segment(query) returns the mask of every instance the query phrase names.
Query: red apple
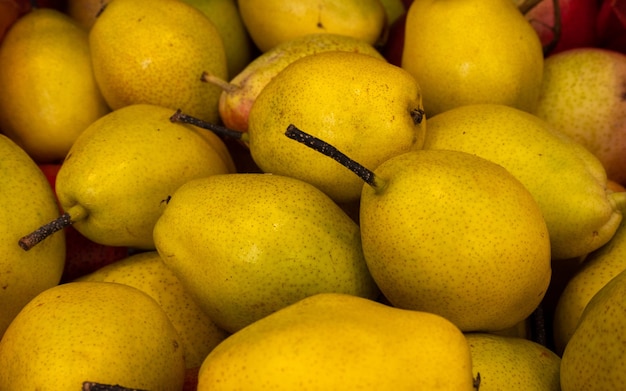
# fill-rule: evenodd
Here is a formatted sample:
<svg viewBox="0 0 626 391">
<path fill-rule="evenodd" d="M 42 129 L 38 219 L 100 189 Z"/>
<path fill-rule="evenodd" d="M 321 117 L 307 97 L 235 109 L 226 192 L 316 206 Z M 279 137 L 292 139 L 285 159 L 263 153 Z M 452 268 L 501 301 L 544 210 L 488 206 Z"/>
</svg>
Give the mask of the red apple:
<svg viewBox="0 0 626 391">
<path fill-rule="evenodd" d="M 124 258 L 129 255 L 129 249 L 122 247 L 116 247 L 103 245 L 93 242 L 72 227 L 65 228 L 66 242 L 66 260 L 61 282 L 67 282 L 92 272 L 103 266 Z M 56 175 L 61 166 L 60 162 L 55 164 L 40 164 L 39 166 L 46 176 L 53 189 L 55 189 Z"/>
<path fill-rule="evenodd" d="M 405 27 L 406 21 L 406 13 L 398 18 L 390 27 L 387 41 L 383 47 L 381 53 L 389 63 L 401 67 L 402 55 L 404 44 Z"/>
<path fill-rule="evenodd" d="M 596 19 L 599 12 L 599 5 L 598 0 L 559 0 L 559 4 L 561 16 L 561 32 L 559 40 L 556 44 L 547 54 L 554 54 L 571 48 L 595 46 L 597 42 L 596 27 Z M 540 38 L 544 48 L 551 43 L 554 37 L 554 33 L 552 29 L 554 25 L 554 5 L 553 0 L 544 0 L 526 13 L 526 17 L 535 29 Z"/>
<path fill-rule="evenodd" d="M 2 40 L 6 32 L 18 18 L 28 12 L 31 8 L 30 2 L 27 0 L 0 0 L 0 41 Z"/>
<path fill-rule="evenodd" d="M 597 17 L 597 24 L 596 24 L 598 39 L 598 46 L 620 52 L 626 54 L 626 0 L 603 0 L 600 10 Z"/>
</svg>

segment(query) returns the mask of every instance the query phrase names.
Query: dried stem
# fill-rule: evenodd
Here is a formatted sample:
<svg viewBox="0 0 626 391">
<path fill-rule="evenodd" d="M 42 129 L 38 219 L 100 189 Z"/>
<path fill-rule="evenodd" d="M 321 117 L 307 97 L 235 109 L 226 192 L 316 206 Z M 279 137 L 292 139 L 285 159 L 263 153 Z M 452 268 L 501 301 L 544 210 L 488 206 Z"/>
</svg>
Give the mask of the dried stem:
<svg viewBox="0 0 626 391">
<path fill-rule="evenodd" d="M 81 391 L 147 391 L 145 390 L 138 389 L 132 388 L 128 388 L 123 386 L 117 385 L 112 385 L 95 382 L 87 382 L 83 382 Z"/>
<path fill-rule="evenodd" d="M 247 133 L 237 131 L 218 125 L 202 120 L 184 113 L 179 109 L 170 117 L 170 121 L 176 123 L 184 123 L 193 125 L 199 127 L 203 129 L 209 130 L 220 136 L 228 137 L 239 140 L 245 141 L 248 138 Z"/>
<path fill-rule="evenodd" d="M 65 228 L 73 223 L 69 214 L 65 213 L 59 217 L 51 222 L 44 225 L 39 228 L 31 233 L 21 238 L 18 242 L 19 246 L 24 250 L 27 251 L 31 249 L 40 242 L 49 236 L 56 232 Z"/>
</svg>

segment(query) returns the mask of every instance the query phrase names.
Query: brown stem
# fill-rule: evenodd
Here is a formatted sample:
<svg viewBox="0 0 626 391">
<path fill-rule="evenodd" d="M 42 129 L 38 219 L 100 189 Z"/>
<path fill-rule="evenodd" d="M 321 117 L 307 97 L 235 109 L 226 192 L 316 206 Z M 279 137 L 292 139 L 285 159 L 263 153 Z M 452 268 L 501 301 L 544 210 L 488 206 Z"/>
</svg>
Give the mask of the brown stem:
<svg viewBox="0 0 626 391">
<path fill-rule="evenodd" d="M 205 71 L 201 76 L 201 81 L 210 83 L 219 87 L 224 91 L 228 93 L 232 93 L 240 89 L 240 87 L 234 84 L 228 82 L 216 76 Z"/>
<path fill-rule="evenodd" d="M 28 251 L 40 242 L 49 236 L 56 232 L 65 228 L 73 223 L 69 214 L 70 213 L 64 213 L 59 217 L 51 222 L 44 225 L 39 228 L 31 233 L 21 238 L 18 242 L 19 245 L 23 250 Z"/>
<path fill-rule="evenodd" d="M 326 142 L 299 129 L 291 123 L 287 128 L 285 135 L 289 138 L 294 140 L 304 145 L 333 159 L 356 174 L 369 185 L 375 188 L 379 188 L 380 187 L 374 172 L 368 169 L 359 163 L 353 160 L 333 146 Z"/>
<path fill-rule="evenodd" d="M 145 390 L 138 389 L 132 388 L 128 388 L 123 386 L 106 384 L 95 382 L 87 382 L 83 382 L 81 391 L 147 391 Z"/>
<path fill-rule="evenodd" d="M 240 132 L 218 125 L 211 123 L 189 115 L 184 113 L 179 109 L 170 117 L 170 121 L 176 123 L 184 123 L 193 125 L 213 132 L 220 136 L 223 136 L 245 141 L 247 137 L 247 133 Z"/>
</svg>

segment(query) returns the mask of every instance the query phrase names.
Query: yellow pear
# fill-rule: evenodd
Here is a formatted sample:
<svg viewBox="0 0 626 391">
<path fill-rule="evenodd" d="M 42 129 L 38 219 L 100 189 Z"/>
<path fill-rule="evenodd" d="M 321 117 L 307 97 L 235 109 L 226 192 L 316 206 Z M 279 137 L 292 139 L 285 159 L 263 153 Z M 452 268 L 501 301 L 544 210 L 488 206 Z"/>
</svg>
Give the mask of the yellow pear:
<svg viewBox="0 0 626 391">
<path fill-rule="evenodd" d="M 620 223 L 626 204 L 626 193 L 617 193 L 608 189 L 606 173 L 598 159 L 578 143 L 552 127 L 545 121 L 529 113 L 505 105 L 489 104 L 476 104 L 455 108 L 430 118 L 423 149 L 451 149 L 472 153 L 503 166 L 519 180 L 529 190 L 540 206 L 550 233 L 552 259 L 571 259 L 583 256 L 603 245 L 612 237 Z"/>
<path fill-rule="evenodd" d="M 222 38 L 213 23 L 198 9 L 182 1 L 174 0 L 155 0 L 148 2 L 141 0 L 117 0 L 108 4 L 99 15 L 89 33 L 89 38 L 95 79 L 106 101 L 113 110 L 132 104 L 145 103 L 158 105 L 175 110 L 180 108 L 207 121 L 219 120 L 218 105 L 221 88 L 200 82 L 201 73 L 207 71 L 226 79 L 228 75 L 226 54 Z"/>
<path fill-rule="evenodd" d="M 251 40 L 241 18 L 236 0 L 183 0 L 202 11 L 213 23 L 222 38 L 226 55 L 229 77 L 232 77 L 242 71 L 252 59 L 253 55 L 253 49 Z"/>
<path fill-rule="evenodd" d="M 181 185 L 191 179 L 234 171 L 234 165 L 223 142 L 214 134 L 191 126 L 170 122 L 172 110 L 159 106 L 144 104 L 135 104 L 113 111 L 99 119 L 86 129 L 75 142 L 58 172 L 56 180 L 56 193 L 64 214 L 60 216 L 58 226 L 71 224 L 88 239 L 101 244 L 146 249 L 154 249 L 152 230 L 170 195 Z M 27 248 L 36 245 L 38 238 L 26 233 L 22 242 Z"/>
<path fill-rule="evenodd" d="M 270 174 L 238 174 L 216 175 L 189 181 L 183 185 L 174 193 L 154 228 L 155 245 L 164 262 L 173 270 L 186 288 L 215 323 L 229 332 L 234 332 L 275 311 L 312 294 L 326 292 L 348 293 L 369 298 L 377 297 L 378 291 L 364 262 L 358 225 L 326 195 L 310 184 L 293 178 Z"/>
<path fill-rule="evenodd" d="M 473 391 L 471 360 L 468 344 L 460 330 L 447 320 L 434 314 L 399 309 L 366 299 L 344 294 L 318 294 L 302 300 L 262 319 L 232 335 L 212 351 L 203 363 L 198 375 L 198 391 L 244 389 L 297 390 L 330 390 L 353 389 L 388 391 L 411 390 L 440 390 Z"/>
<path fill-rule="evenodd" d="M 407 11 L 407 9 L 403 0 L 380 0 L 385 10 L 387 19 L 387 27 L 392 25 L 403 16 L 404 16 Z"/>
<path fill-rule="evenodd" d="M 291 125 L 286 132 L 287 136 L 332 158 L 351 170 L 367 184 L 362 189 L 359 218 L 363 251 L 369 271 L 386 299 L 396 307 L 439 314 L 450 320 L 464 331 L 496 331 L 510 328 L 527 318 L 541 302 L 551 279 L 550 245 L 548 231 L 539 206 L 530 193 L 516 178 L 501 166 L 472 154 L 450 150 L 416 150 L 395 156 L 382 163 L 374 170 L 370 170 L 340 151 L 300 129 Z"/>
<path fill-rule="evenodd" d="M 249 145 L 252 157 L 262 171 L 289 176 L 309 182 L 322 190 L 337 202 L 350 202 L 358 199 L 363 185 L 360 179 L 335 162 L 285 138 L 284 133 L 288 125 L 293 124 L 323 139 L 368 167 L 374 168 L 390 157 L 422 146 L 426 131 L 426 125 L 419 86 L 411 75 L 402 69 L 372 56 L 355 52 L 331 51 L 305 56 L 293 62 L 272 79 L 259 94 L 250 112 L 248 125 Z"/>
<path fill-rule="evenodd" d="M 426 114 L 429 117 L 458 106 L 477 103 L 495 103 L 508 105 L 527 111 L 535 109 L 541 86 L 543 65 L 542 45 L 535 31 L 511 0 L 414 0 L 409 8 L 406 21 L 405 40 L 402 58 L 402 67 L 406 69 L 416 78 L 422 89 Z"/>
<path fill-rule="evenodd" d="M 553 331 L 556 351 L 561 354 L 573 334 L 579 321 L 580 317 L 588 303 L 595 294 L 614 277 L 626 268 L 626 222 L 623 220 L 612 239 L 606 244 L 586 257 L 581 267 L 568 282 L 558 299 L 554 315 L 554 326 Z"/>
<path fill-rule="evenodd" d="M 0 390 L 45 390 L 54 391 L 81 390 L 85 381 L 145 390 L 162 390 L 181 391 L 184 379 L 185 369 L 182 344 L 176 330 L 161 307 L 151 297 L 137 289 L 123 284 L 99 282 L 70 282 L 47 289 L 38 295 L 24 307 L 8 328 L 0 343 Z"/>
<path fill-rule="evenodd" d="M 57 10 L 46 8 L 37 8 L 20 18 L 7 33 L 0 46 L 0 83 L 2 90 L 0 97 L 0 129 L 18 144 L 38 163 L 56 162 L 62 160 L 76 138 L 91 123 L 109 111 L 94 79 L 87 33 L 74 20 Z"/>
<path fill-rule="evenodd" d="M 626 326 L 626 271 L 622 271 L 597 292 L 589 302 L 580 318 L 577 328 L 566 346 L 562 356 L 560 376 L 562 391 L 592 391 L 617 390 L 622 389 L 626 381 L 626 341 L 624 337 Z"/>
<path fill-rule="evenodd" d="M 346 35 L 361 39 L 373 45 L 378 41 L 386 26 L 386 12 L 380 0 L 317 0 L 313 1 L 275 0 L 268 0 L 261 2 L 250 0 L 239 0 L 238 4 L 242 19 L 253 41 L 261 52 L 265 52 L 282 42 L 287 41 L 296 37 L 313 33 L 330 33 Z"/>
<path fill-rule="evenodd" d="M 257 97 L 270 80 L 291 63 L 304 56 L 320 52 L 340 50 L 357 52 L 367 54 L 382 59 L 384 58 L 371 44 L 354 37 L 336 34 L 324 33 L 318 33 L 297 37 L 281 43 L 257 57 L 227 83 L 213 75 L 205 74 L 204 80 L 218 84 L 224 89 L 220 97 L 219 105 L 220 117 L 228 128 L 244 132 L 248 130 L 248 117 L 252 106 Z"/>
<path fill-rule="evenodd" d="M 17 244 L 24 231 L 36 229 L 43 223 L 57 216 L 59 212 L 55 196 L 49 183 L 34 161 L 27 155 L 25 151 L 4 135 L 0 134 L 0 195 L 0 241 L 2 245 L 0 253 L 0 305 L 0 338 L 9 324 L 21 309 L 25 305 L 40 292 L 56 285 L 60 282 L 65 261 L 65 238 L 63 234 L 58 235 L 31 252 L 24 252 Z"/>
<path fill-rule="evenodd" d="M 480 376 L 479 391 L 488 391 L 517 390 L 524 391 L 560 391 L 560 380 L 559 375 L 561 358 L 555 353 L 546 347 L 529 339 L 501 336 L 484 333 L 469 333 L 465 335 L 470 347 L 474 377 Z"/>
<path fill-rule="evenodd" d="M 558 129 L 586 147 L 590 151 L 597 156 L 604 166 L 610 179 L 626 186 L 626 100 L 624 96 L 624 81 L 626 77 L 626 54 L 597 48 L 580 48 L 554 54 L 545 59 L 544 77 L 536 115 L 544 119 Z"/>
<path fill-rule="evenodd" d="M 77 281 L 94 281 L 120 283 L 137 288 L 152 297 L 162 308 L 179 334 L 187 368 L 198 368 L 208 353 L 228 335 L 225 331 L 216 326 L 214 322 L 206 315 L 182 285 L 180 281 L 166 265 L 156 251 L 149 251 L 135 254 L 101 268 L 81 278 Z"/>
</svg>

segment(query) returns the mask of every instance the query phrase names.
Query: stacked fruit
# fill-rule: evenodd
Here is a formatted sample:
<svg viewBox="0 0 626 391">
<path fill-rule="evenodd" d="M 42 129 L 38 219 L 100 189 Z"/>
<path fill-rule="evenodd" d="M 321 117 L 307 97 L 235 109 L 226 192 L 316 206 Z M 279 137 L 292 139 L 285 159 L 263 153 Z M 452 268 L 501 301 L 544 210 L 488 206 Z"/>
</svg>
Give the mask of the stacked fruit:
<svg viewBox="0 0 626 391">
<path fill-rule="evenodd" d="M 418 0 L 266 1 L 237 0 L 69 0 L 35 6 L 19 1 L 3 1 L 0 50 L 0 239 L 0 390 L 124 390 L 318 389 L 591 390 L 619 389 L 625 381 L 626 223 L 626 92 L 625 1 Z"/>
</svg>

